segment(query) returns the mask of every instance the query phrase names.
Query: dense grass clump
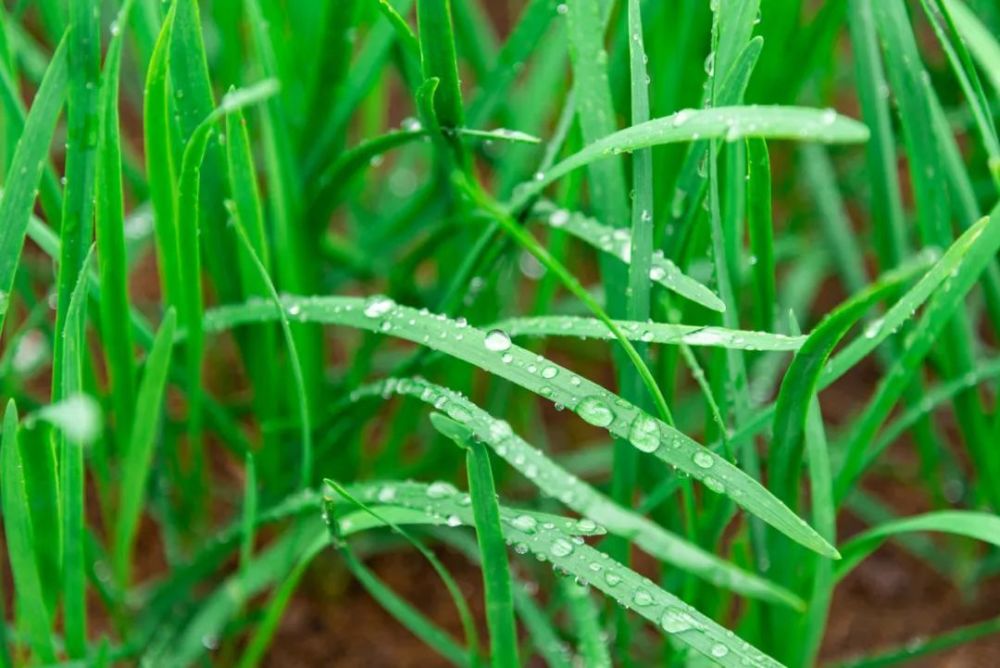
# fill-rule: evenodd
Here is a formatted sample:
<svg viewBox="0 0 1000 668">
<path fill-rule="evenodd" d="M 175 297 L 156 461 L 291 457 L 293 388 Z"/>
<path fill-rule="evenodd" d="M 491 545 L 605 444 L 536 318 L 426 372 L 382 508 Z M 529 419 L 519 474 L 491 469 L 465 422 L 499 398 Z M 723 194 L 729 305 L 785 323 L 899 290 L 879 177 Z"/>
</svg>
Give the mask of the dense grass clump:
<svg viewBox="0 0 1000 668">
<path fill-rule="evenodd" d="M 566 0 L 10 0 L 0 3 L 0 387 L 3 403 L 0 485 L 4 555 L 0 665 L 373 665 L 727 666 L 896 665 L 943 652 L 998 663 L 1000 549 L 1000 140 L 1000 10 L 994 0 Z M 901 569 L 908 584 L 931 579 L 956 599 L 946 603 L 927 589 L 899 614 L 914 631 L 886 624 L 837 640 L 889 602 L 848 597 L 859 571 L 880 582 Z M 349 620 L 373 600 L 384 610 L 379 626 L 305 624 L 302 610 L 336 611 Z M 386 555 L 420 576 L 407 597 L 398 592 Z M 399 644 L 400 625 L 424 645 Z"/>
</svg>

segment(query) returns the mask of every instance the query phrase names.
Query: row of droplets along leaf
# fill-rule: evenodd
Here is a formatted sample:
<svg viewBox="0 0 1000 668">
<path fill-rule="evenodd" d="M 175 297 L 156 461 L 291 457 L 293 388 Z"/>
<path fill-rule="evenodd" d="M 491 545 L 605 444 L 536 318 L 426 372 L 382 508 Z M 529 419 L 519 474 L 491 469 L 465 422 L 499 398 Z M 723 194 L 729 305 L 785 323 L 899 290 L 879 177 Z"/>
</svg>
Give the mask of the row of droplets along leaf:
<svg viewBox="0 0 1000 668">
<path fill-rule="evenodd" d="M 569 508 L 603 526 L 609 531 L 633 541 L 652 556 L 695 574 L 714 584 L 754 597 L 796 606 L 802 603 L 796 596 L 758 576 L 743 570 L 670 532 L 643 516 L 618 504 L 565 469 L 516 434 L 505 420 L 495 418 L 461 394 L 418 377 L 410 378 L 389 378 L 354 391 L 351 396 L 352 401 L 375 396 L 386 398 L 394 394 L 414 397 L 432 406 L 470 429 L 475 437 L 485 443 L 540 490 Z"/>
<path fill-rule="evenodd" d="M 600 531 L 590 519 L 571 520 L 543 514 L 501 508 L 501 524 L 505 539 L 518 555 L 532 554 L 538 561 L 550 563 L 558 571 L 575 577 L 579 584 L 594 587 L 613 599 L 624 608 L 632 610 L 684 644 L 724 666 L 742 666 L 769 667 L 781 665 L 720 625 L 649 580 L 587 544 L 580 535 L 597 535 Z M 474 526 L 471 504 L 464 495 L 448 483 L 436 483 L 426 486 L 413 483 L 389 483 L 356 484 L 350 488 L 351 495 L 376 504 L 388 485 L 392 485 L 392 503 L 435 516 L 434 522 L 454 527 L 463 525 Z M 338 495 L 328 491 L 324 496 L 328 522 L 337 517 Z"/>
<path fill-rule="evenodd" d="M 627 440 L 642 452 L 651 454 L 702 482 L 709 490 L 727 495 L 738 504 L 795 540 L 823 554 L 833 556 L 837 552 L 810 527 L 756 481 L 729 462 L 715 455 L 686 435 L 582 376 L 511 343 L 507 334 L 496 330 L 486 332 L 471 326 L 463 319 L 454 320 L 441 315 L 396 304 L 392 299 L 380 295 L 365 299 L 353 297 L 285 297 L 282 302 L 290 319 L 355 327 L 412 341 L 469 363 L 574 411 L 586 422 Z M 220 307 L 206 314 L 205 327 L 210 331 L 277 318 L 277 306 L 263 300 L 255 300 L 241 305 Z"/>
</svg>

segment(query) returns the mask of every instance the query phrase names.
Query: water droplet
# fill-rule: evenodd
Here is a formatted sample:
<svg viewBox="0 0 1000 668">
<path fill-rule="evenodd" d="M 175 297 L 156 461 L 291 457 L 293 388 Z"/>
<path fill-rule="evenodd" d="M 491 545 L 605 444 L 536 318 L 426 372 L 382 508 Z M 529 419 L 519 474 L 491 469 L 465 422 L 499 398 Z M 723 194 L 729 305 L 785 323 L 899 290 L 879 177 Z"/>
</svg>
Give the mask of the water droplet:
<svg viewBox="0 0 1000 668">
<path fill-rule="evenodd" d="M 552 379 L 558 374 L 558 370 L 552 366 L 548 366 L 543 368 L 541 372 L 541 376 L 546 379 Z"/>
<path fill-rule="evenodd" d="M 378 491 L 377 498 L 380 502 L 384 503 L 388 503 L 394 500 L 396 496 L 396 488 L 391 486 L 387 486 L 382 488 Z"/>
<path fill-rule="evenodd" d="M 596 531 L 598 527 L 596 523 L 588 518 L 584 518 L 579 520 L 576 524 L 577 529 L 582 532 L 588 533 L 592 533 Z"/>
<path fill-rule="evenodd" d="M 725 657 L 729 652 L 729 648 L 725 645 L 721 643 L 717 643 L 712 646 L 710 651 L 713 657 L 720 658 Z"/>
<path fill-rule="evenodd" d="M 375 296 L 368 300 L 365 305 L 363 312 L 366 317 L 373 318 L 381 317 L 391 310 L 397 304 L 391 299 L 384 296 Z"/>
<path fill-rule="evenodd" d="M 692 457 L 694 463 L 701 468 L 708 469 L 714 465 L 715 459 L 711 454 L 703 450 L 698 450 Z"/>
<path fill-rule="evenodd" d="M 639 413 L 632 423 L 628 435 L 628 440 L 638 449 L 644 452 L 651 453 L 658 449 L 660 445 L 660 440 L 659 425 L 655 419 L 647 415 Z"/>
<path fill-rule="evenodd" d="M 417 132 L 422 130 L 422 124 L 417 118 L 413 117 L 406 117 L 401 123 L 401 128 L 405 131 L 413 132 Z"/>
<path fill-rule="evenodd" d="M 632 598 L 632 603 L 637 606 L 642 607 L 649 605 L 653 602 L 653 598 L 650 593 L 642 589 L 637 589 Z"/>
<path fill-rule="evenodd" d="M 703 480 L 703 482 L 708 489 L 714 492 L 719 494 L 724 493 L 725 487 L 723 483 L 717 479 L 711 476 L 706 476 Z"/>
<path fill-rule="evenodd" d="M 622 580 L 620 576 L 612 572 L 606 572 L 604 577 L 605 581 L 608 585 L 613 587 L 618 585 Z"/>
<path fill-rule="evenodd" d="M 434 499 L 441 499 L 453 496 L 457 493 L 457 489 L 449 483 L 441 481 L 429 484 L 426 492 L 428 497 Z"/>
<path fill-rule="evenodd" d="M 537 526 L 537 520 L 531 516 L 524 513 L 513 518 L 510 523 L 516 529 L 525 533 L 531 534 L 535 533 Z"/>
<path fill-rule="evenodd" d="M 554 557 L 558 557 L 560 558 L 569 556 L 573 551 L 573 544 L 564 538 L 560 537 L 551 543 L 550 552 Z"/>
<path fill-rule="evenodd" d="M 833 124 L 837 120 L 838 114 L 834 109 L 828 108 L 823 111 L 821 117 L 821 121 L 823 124 L 828 126 Z"/>
<path fill-rule="evenodd" d="M 883 320 L 880 318 L 870 323 L 864 330 L 864 337 L 870 339 L 874 339 L 880 334 L 883 324 Z"/>
<path fill-rule="evenodd" d="M 453 514 L 448 516 L 446 522 L 449 527 L 456 527 L 461 526 L 462 520 L 456 515 Z"/>
<path fill-rule="evenodd" d="M 662 281 L 666 276 L 666 271 L 662 267 L 658 266 L 652 266 L 649 271 L 649 276 L 650 280 L 657 281 Z"/>
<path fill-rule="evenodd" d="M 597 397 L 589 397 L 584 399 L 577 405 L 576 410 L 580 417 L 590 424 L 601 427 L 605 427 L 611 424 L 615 417 L 613 412 L 606 402 Z"/>
<path fill-rule="evenodd" d="M 689 613 L 675 608 L 667 608 L 661 618 L 661 626 L 667 632 L 673 634 L 681 633 L 690 630 L 695 627 L 696 623 Z"/>
<path fill-rule="evenodd" d="M 569 223 L 570 216 L 569 212 L 564 209 L 557 209 L 551 213 L 548 219 L 549 225 L 553 227 L 563 227 L 568 221 Z"/>
<path fill-rule="evenodd" d="M 683 109 L 674 114 L 672 125 L 675 127 L 678 127 L 684 124 L 693 116 L 694 112 L 689 109 Z"/>
</svg>

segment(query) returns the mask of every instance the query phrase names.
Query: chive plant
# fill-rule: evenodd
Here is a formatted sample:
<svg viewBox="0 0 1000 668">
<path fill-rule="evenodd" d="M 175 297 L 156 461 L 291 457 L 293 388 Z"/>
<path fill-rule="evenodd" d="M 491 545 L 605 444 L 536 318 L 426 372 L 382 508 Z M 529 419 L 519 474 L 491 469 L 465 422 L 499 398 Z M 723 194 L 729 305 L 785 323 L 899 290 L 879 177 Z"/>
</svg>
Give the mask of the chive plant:
<svg viewBox="0 0 1000 668">
<path fill-rule="evenodd" d="M 829 659 L 856 666 L 905 664 L 1000 632 L 996 615 L 888 647 L 824 647 L 826 628 L 842 614 L 836 588 L 887 541 L 966 592 L 983 591 L 1000 570 L 1000 273 L 999 12 L 989 0 L 850 0 L 814 7 L 800 0 L 683 2 L 615 0 L 243 0 L 39 0 L 0 3 L 0 502 L 6 568 L 0 665 L 257 665 L 285 660 L 282 645 L 305 633 L 284 615 L 292 601 L 321 595 L 299 586 L 305 578 L 356 581 L 360 594 L 328 594 L 346 609 L 368 595 L 439 662 L 462 666 L 670 665 L 807 666 Z M 445 592 L 461 622 L 457 635 L 432 611 L 394 591 L 370 558 L 394 550 L 435 572 L 420 586 Z M 443 548 L 469 561 L 486 611 L 478 620 L 465 583 L 437 555 Z M 891 506 L 883 493 L 887 475 L 930 503 L 925 513 Z M 851 535 L 839 521 L 850 514 L 866 526 Z"/>
</svg>

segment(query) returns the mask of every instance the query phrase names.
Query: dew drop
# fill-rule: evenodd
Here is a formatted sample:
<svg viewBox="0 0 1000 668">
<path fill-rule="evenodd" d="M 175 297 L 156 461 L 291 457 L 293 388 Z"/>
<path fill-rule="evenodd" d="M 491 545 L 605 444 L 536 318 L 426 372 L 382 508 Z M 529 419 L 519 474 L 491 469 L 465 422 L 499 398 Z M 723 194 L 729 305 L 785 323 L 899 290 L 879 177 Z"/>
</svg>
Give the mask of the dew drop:
<svg viewBox="0 0 1000 668">
<path fill-rule="evenodd" d="M 546 379 L 552 379 L 558 374 L 558 370 L 555 367 L 550 366 L 544 367 L 541 372 L 541 376 Z"/>
<path fill-rule="evenodd" d="M 605 581 L 608 585 L 613 587 L 618 585 L 623 579 L 618 575 L 609 571 L 606 572 L 604 577 Z"/>
<path fill-rule="evenodd" d="M 637 606 L 642 607 L 650 605 L 653 601 L 652 595 L 644 589 L 639 589 L 635 591 L 632 599 L 632 603 Z"/>
<path fill-rule="evenodd" d="M 692 457 L 694 463 L 701 468 L 708 469 L 714 465 L 715 459 L 711 454 L 703 450 L 698 450 Z"/>
<path fill-rule="evenodd" d="M 563 227 L 568 221 L 569 223 L 570 216 L 569 212 L 564 209 L 557 209 L 551 213 L 548 219 L 549 225 L 553 227 Z"/>
<path fill-rule="evenodd" d="M 510 523 L 517 530 L 530 534 L 535 533 L 537 526 L 537 520 L 531 516 L 524 513 L 513 518 Z"/>
<path fill-rule="evenodd" d="M 690 630 L 695 627 L 695 622 L 689 613 L 675 608 L 667 608 L 661 618 L 661 625 L 666 632 L 673 634 L 681 633 Z"/>
<path fill-rule="evenodd" d="M 550 548 L 550 553 L 555 557 L 561 558 L 569 556 L 573 551 L 573 544 L 564 538 L 560 537 L 553 542 Z"/>
<path fill-rule="evenodd" d="M 577 405 L 576 409 L 581 418 L 593 425 L 601 427 L 605 427 L 611 424 L 614 419 L 614 413 L 605 401 L 597 397 L 589 397 L 584 399 Z"/>
<path fill-rule="evenodd" d="M 708 489 L 714 492 L 719 494 L 724 493 L 725 487 L 723 483 L 717 479 L 711 476 L 706 476 L 703 480 L 703 482 Z"/>
<path fill-rule="evenodd" d="M 397 304 L 391 299 L 384 296 L 375 296 L 366 302 L 363 312 L 366 317 L 373 318 L 381 317 L 391 310 Z"/>
<path fill-rule="evenodd" d="M 457 493 L 457 489 L 449 483 L 441 481 L 429 484 L 426 492 L 428 497 L 434 499 L 441 499 L 453 496 Z"/>
<path fill-rule="evenodd" d="M 512 345 L 510 337 L 505 331 L 498 329 L 492 329 L 485 335 L 484 344 L 487 349 L 496 352 L 500 352 L 508 350 Z"/>
<path fill-rule="evenodd" d="M 644 452 L 651 453 L 658 449 L 660 442 L 659 426 L 656 420 L 649 416 L 640 413 L 632 423 L 628 435 L 628 439 L 635 447 Z"/>
<path fill-rule="evenodd" d="M 689 109 L 682 109 L 675 114 L 673 120 L 673 126 L 676 127 L 682 126 L 684 124 L 692 117 L 693 111 Z"/>
<path fill-rule="evenodd" d="M 721 643 L 716 643 L 711 647 L 710 651 L 713 657 L 720 658 L 725 657 L 729 652 L 729 648 L 725 645 Z"/>
</svg>

